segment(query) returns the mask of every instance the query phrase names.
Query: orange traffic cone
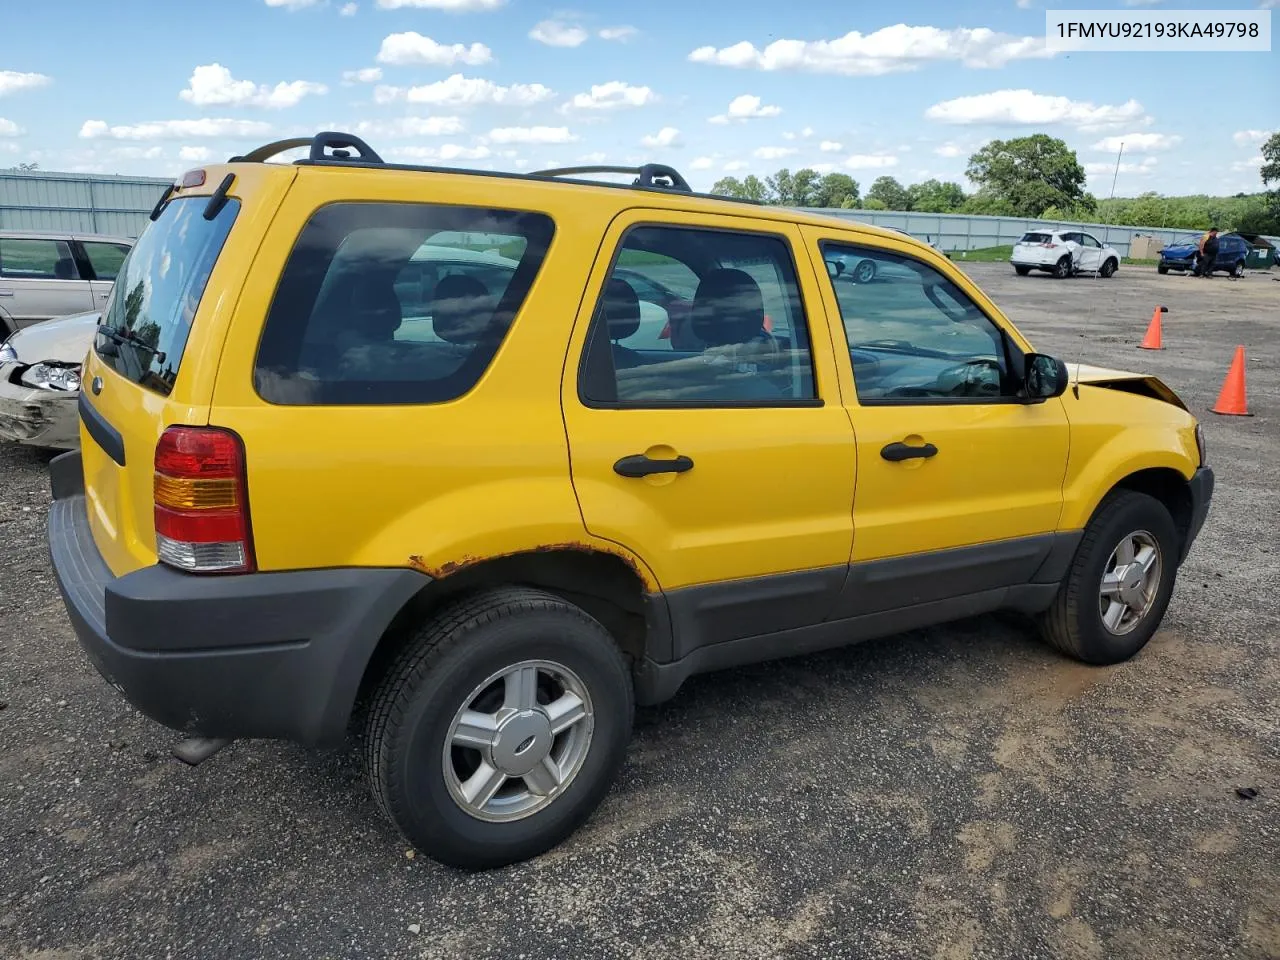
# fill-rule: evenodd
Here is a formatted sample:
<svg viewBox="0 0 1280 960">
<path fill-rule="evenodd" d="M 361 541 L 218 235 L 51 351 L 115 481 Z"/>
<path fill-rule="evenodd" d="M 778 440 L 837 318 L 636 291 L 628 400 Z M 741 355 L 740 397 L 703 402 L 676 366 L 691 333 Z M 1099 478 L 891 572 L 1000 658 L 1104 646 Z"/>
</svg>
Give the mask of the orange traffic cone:
<svg viewBox="0 0 1280 960">
<path fill-rule="evenodd" d="M 1162 349 L 1162 332 L 1161 315 L 1169 310 L 1166 306 L 1156 306 L 1145 336 L 1139 347 L 1140 349 L 1157 350 Z"/>
<path fill-rule="evenodd" d="M 1216 403 L 1210 410 L 1216 414 L 1239 416 L 1252 416 L 1247 409 L 1245 361 L 1245 348 L 1241 344 L 1236 350 Z"/>
</svg>

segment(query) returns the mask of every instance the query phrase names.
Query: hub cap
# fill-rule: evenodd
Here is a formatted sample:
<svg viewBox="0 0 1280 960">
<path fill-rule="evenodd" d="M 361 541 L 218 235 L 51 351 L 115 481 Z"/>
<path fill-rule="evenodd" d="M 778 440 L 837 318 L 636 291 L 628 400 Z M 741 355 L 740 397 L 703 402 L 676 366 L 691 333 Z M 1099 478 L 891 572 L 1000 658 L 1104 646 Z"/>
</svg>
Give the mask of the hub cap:
<svg viewBox="0 0 1280 960">
<path fill-rule="evenodd" d="M 594 717 L 590 697 L 580 678 L 565 666 L 549 661 L 533 660 L 519 663 L 493 674 L 470 693 L 452 722 L 444 748 L 443 769 L 450 795 L 463 810 L 477 819 L 494 822 L 522 819 L 547 806 L 569 786 L 587 756 L 594 728 Z"/>
<path fill-rule="evenodd" d="M 1104 570 L 1100 585 L 1100 612 L 1103 625 L 1112 635 L 1121 636 L 1130 633 L 1145 617 L 1155 603 L 1161 584 L 1162 562 L 1159 544 L 1151 534 L 1145 531 L 1138 531 L 1124 537 L 1113 551 Z"/>
</svg>

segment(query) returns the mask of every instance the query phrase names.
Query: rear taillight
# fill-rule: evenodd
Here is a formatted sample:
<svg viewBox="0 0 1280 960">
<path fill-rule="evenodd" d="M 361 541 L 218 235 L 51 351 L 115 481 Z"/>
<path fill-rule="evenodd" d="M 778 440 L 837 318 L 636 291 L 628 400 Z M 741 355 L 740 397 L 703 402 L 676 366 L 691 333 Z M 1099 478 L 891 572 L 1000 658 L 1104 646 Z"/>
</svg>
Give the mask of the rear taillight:
<svg viewBox="0 0 1280 960">
<path fill-rule="evenodd" d="M 240 439 L 233 433 L 217 428 L 177 426 L 168 428 L 157 443 L 154 467 L 154 515 L 158 558 L 165 563 L 186 571 L 201 573 L 240 573 L 254 570 L 244 454 Z"/>
</svg>

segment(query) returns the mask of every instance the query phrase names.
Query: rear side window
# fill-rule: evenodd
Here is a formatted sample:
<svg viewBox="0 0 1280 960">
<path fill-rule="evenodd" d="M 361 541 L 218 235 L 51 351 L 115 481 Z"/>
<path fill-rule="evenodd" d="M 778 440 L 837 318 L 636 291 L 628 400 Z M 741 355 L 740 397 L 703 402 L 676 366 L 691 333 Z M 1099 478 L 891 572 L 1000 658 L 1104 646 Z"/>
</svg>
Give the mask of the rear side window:
<svg viewBox="0 0 1280 960">
<path fill-rule="evenodd" d="M 119 374 L 166 397 L 171 392 L 179 370 L 190 330 L 209 278 L 241 205 L 237 199 L 228 199 L 211 221 L 203 217 L 210 198 L 197 196 L 170 200 L 157 220 L 147 227 L 121 266 L 94 342 L 97 354 Z"/>
<path fill-rule="evenodd" d="M 97 241 L 83 241 L 82 245 L 94 273 L 94 279 L 101 281 L 114 281 L 130 248 L 126 245 Z"/>
<path fill-rule="evenodd" d="M 1032 243 L 1037 244 L 1051 242 L 1051 234 L 1035 232 L 1028 232 L 1021 237 L 1019 242 L 1024 243 Z"/>
<path fill-rule="evenodd" d="M 424 404 L 450 401 L 468 392 L 486 371 L 536 277 L 554 233 L 553 221 L 545 214 L 426 204 L 347 202 L 328 205 L 312 215 L 287 262 L 266 320 L 255 365 L 255 387 L 264 401 L 288 405 Z"/>
<path fill-rule="evenodd" d="M 13 280 L 77 280 L 79 276 L 69 244 L 66 240 L 0 238 L 0 277 Z"/>
</svg>

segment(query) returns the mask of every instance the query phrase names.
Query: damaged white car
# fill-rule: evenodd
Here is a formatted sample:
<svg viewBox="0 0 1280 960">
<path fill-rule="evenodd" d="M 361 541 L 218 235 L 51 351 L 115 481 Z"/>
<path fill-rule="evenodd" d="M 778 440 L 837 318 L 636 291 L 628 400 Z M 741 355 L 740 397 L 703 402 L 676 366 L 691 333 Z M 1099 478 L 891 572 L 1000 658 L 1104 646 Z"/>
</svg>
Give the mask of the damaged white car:
<svg viewBox="0 0 1280 960">
<path fill-rule="evenodd" d="M 56 449 L 73 449 L 79 445 L 77 402 L 79 394 L 81 365 L 89 350 L 100 313 L 95 311 L 56 318 L 22 328 L 0 346 L 0 441 L 7 440 Z"/>
</svg>

